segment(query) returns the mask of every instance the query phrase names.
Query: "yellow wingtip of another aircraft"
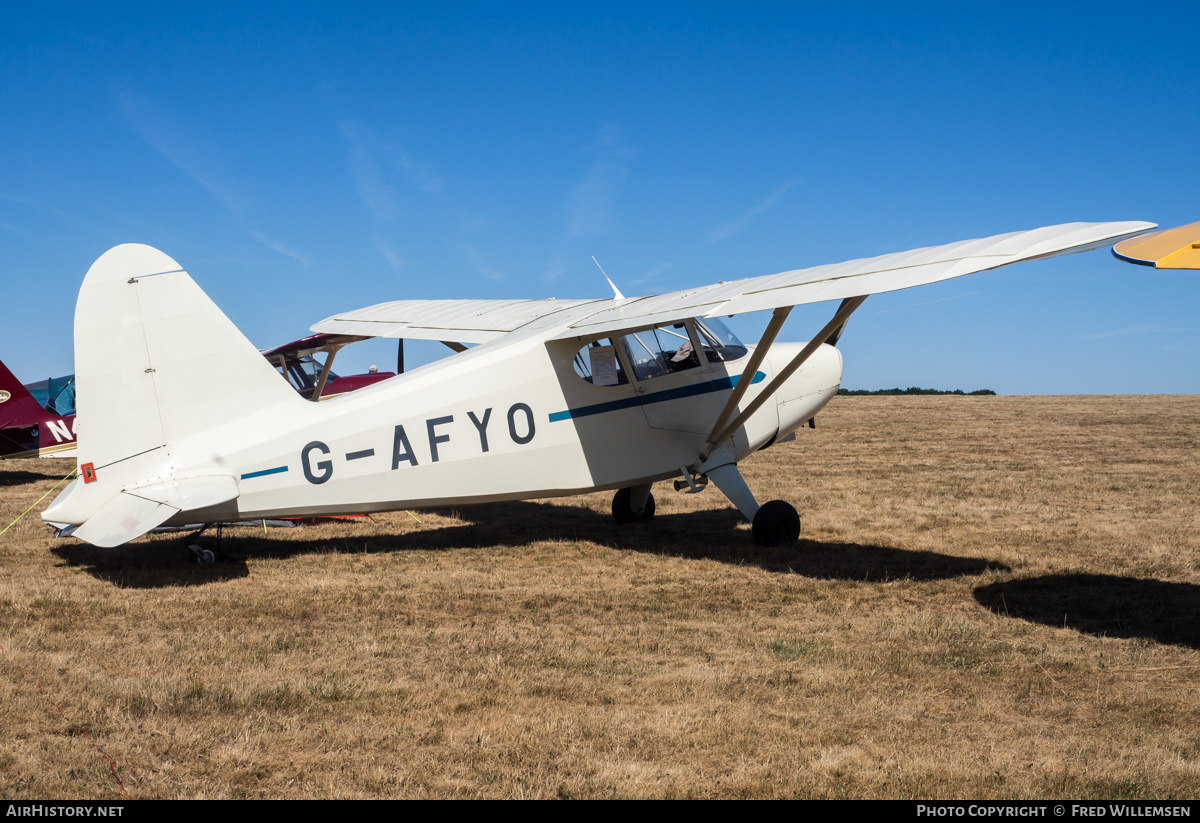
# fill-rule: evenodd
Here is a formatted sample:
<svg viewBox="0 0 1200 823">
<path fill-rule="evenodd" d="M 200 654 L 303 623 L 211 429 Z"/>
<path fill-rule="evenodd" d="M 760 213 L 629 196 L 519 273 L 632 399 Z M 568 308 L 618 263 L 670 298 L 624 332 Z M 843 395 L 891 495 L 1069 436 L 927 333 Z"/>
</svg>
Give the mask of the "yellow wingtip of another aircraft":
<svg viewBox="0 0 1200 823">
<path fill-rule="evenodd" d="M 1200 269 L 1200 221 L 1186 225 L 1130 238 L 1115 245 L 1113 251 L 1115 255 L 1129 262 L 1164 269 Z"/>
</svg>

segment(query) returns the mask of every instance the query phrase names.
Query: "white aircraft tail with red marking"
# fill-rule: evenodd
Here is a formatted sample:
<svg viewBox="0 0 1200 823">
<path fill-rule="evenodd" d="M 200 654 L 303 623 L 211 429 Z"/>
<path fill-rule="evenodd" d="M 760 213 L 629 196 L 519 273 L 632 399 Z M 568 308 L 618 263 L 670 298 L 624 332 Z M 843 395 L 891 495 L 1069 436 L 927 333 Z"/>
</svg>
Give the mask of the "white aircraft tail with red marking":
<svg viewBox="0 0 1200 823">
<path fill-rule="evenodd" d="M 221 504 L 238 497 L 237 478 L 205 452 L 203 434 L 243 416 L 258 415 L 273 408 L 304 402 L 173 259 L 148 246 L 127 243 L 105 253 L 91 267 L 80 290 L 75 317 L 75 355 L 77 382 L 77 412 L 83 421 L 78 456 L 80 475 L 42 515 L 46 521 L 76 525 L 73 535 L 100 546 L 119 545 L 163 523 L 175 513 Z"/>
</svg>

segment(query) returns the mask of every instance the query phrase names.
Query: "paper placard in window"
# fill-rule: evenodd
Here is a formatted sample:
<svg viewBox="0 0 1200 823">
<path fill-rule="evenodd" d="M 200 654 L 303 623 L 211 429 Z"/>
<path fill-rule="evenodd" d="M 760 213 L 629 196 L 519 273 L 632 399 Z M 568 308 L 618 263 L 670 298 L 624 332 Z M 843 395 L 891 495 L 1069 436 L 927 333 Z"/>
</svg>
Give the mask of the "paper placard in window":
<svg viewBox="0 0 1200 823">
<path fill-rule="evenodd" d="M 589 348 L 588 352 L 590 357 L 593 379 L 593 384 L 599 386 L 608 386 L 617 385 L 619 381 L 614 347 L 610 345 Z"/>
</svg>

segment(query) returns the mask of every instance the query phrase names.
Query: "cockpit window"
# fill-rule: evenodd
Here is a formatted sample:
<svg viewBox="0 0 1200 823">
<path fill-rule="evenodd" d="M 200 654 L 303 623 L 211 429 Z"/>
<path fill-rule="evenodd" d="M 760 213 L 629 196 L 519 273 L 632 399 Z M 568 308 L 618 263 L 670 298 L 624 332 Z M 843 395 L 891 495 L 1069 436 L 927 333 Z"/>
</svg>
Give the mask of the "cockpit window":
<svg viewBox="0 0 1200 823">
<path fill-rule="evenodd" d="M 626 355 L 634 371 L 636 379 L 640 381 L 650 380 L 665 375 L 698 367 L 700 362 L 686 324 L 678 323 L 626 335 L 621 340 Z"/>
<path fill-rule="evenodd" d="M 594 341 L 577 352 L 574 362 L 576 374 L 597 386 L 627 384 L 631 376 L 638 383 L 708 365 L 736 360 L 747 355 L 747 349 L 720 320 L 693 318 L 683 322 L 667 324 L 657 327 L 627 334 L 613 340 L 606 338 Z"/>
</svg>

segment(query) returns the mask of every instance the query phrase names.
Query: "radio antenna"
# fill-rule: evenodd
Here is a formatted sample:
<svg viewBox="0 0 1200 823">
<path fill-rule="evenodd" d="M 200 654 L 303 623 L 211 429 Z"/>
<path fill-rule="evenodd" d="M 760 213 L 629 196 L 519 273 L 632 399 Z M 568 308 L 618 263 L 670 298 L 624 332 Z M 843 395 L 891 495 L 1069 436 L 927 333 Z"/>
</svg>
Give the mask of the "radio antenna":
<svg viewBox="0 0 1200 823">
<path fill-rule="evenodd" d="M 613 289 L 616 300 L 621 301 L 625 299 L 624 295 L 620 291 L 609 277 L 593 255 L 591 259 L 593 260 L 601 271 L 609 285 Z"/>
</svg>

